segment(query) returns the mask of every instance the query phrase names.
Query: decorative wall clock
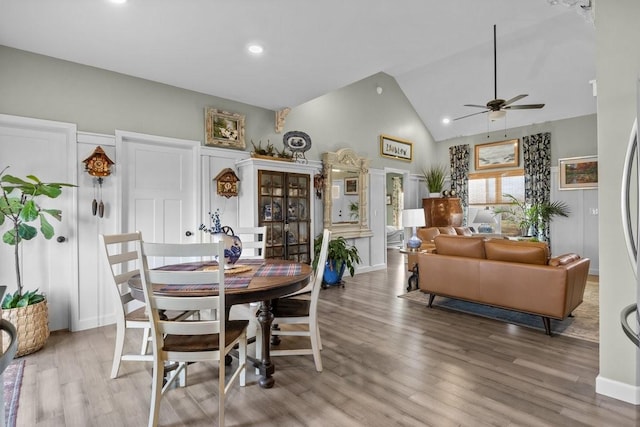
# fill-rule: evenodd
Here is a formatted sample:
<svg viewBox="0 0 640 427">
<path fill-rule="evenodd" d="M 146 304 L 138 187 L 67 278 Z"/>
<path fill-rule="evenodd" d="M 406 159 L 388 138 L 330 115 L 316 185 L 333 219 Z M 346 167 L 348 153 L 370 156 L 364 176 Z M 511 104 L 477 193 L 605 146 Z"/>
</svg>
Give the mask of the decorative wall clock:
<svg viewBox="0 0 640 427">
<path fill-rule="evenodd" d="M 224 168 L 214 179 L 217 183 L 217 194 L 228 198 L 238 195 L 239 187 L 239 178 L 234 171 L 230 168 Z"/>
<path fill-rule="evenodd" d="M 101 146 L 97 146 L 96 148 L 90 156 L 83 160 L 86 172 L 90 175 L 94 177 L 94 198 L 92 202 L 92 213 L 95 217 L 97 213 L 101 219 L 104 215 L 105 208 L 102 199 L 102 189 L 103 177 L 109 176 L 111 173 L 110 168 L 114 163 L 105 153 Z M 98 184 L 98 190 L 96 190 L 96 184 Z M 98 197 L 101 200 L 98 202 Z"/>
</svg>

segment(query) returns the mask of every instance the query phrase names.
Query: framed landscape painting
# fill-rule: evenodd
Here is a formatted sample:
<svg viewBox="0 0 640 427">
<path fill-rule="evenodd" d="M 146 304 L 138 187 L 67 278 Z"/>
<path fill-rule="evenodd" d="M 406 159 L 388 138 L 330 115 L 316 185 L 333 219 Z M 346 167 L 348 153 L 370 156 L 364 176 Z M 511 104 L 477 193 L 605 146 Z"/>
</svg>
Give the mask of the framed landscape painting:
<svg viewBox="0 0 640 427">
<path fill-rule="evenodd" d="M 598 187 L 598 165 L 597 156 L 585 156 L 579 157 L 559 159 L 559 190 L 594 189 Z"/>
<path fill-rule="evenodd" d="M 205 145 L 210 146 L 216 146 L 224 148 L 232 148 L 244 150 L 246 148 L 244 136 L 245 128 L 245 116 L 237 113 L 231 113 L 213 108 L 205 108 Z"/>
<path fill-rule="evenodd" d="M 510 167 L 517 167 L 519 163 L 519 139 L 513 139 L 509 140 L 477 145 L 475 147 L 475 169 L 477 170 Z"/>
</svg>

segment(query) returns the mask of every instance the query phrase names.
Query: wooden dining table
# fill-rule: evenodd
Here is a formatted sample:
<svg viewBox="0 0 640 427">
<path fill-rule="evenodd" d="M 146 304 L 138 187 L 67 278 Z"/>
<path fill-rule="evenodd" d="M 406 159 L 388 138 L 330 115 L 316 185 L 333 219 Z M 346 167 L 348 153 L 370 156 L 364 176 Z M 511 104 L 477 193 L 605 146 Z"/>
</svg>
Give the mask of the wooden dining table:
<svg viewBox="0 0 640 427">
<path fill-rule="evenodd" d="M 262 357 L 254 362 L 260 373 L 259 385 L 263 388 L 272 388 L 275 382 L 273 375 L 275 368 L 270 356 L 271 325 L 274 318 L 271 308 L 271 300 L 283 296 L 301 289 L 308 283 L 312 274 L 312 269 L 310 265 L 286 260 L 240 259 L 232 269 L 228 269 L 225 274 L 225 301 L 227 308 L 227 316 L 232 305 L 256 302 L 260 302 L 257 318 L 262 331 Z M 203 285 L 180 286 L 176 285 L 154 285 L 154 294 L 184 297 L 203 296 L 214 296 L 218 294 L 218 285 Z M 216 268 L 218 264 L 214 261 L 175 264 L 164 266 L 158 269 L 176 271 L 189 271 Z M 141 301 L 145 300 L 140 275 L 130 278 L 128 282 L 132 296 Z"/>
</svg>

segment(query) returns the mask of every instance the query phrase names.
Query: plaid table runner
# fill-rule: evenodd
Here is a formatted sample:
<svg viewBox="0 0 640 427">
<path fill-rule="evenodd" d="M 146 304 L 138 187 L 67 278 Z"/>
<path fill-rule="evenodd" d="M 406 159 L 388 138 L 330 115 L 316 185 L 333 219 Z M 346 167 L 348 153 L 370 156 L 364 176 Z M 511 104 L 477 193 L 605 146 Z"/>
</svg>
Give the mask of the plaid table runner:
<svg viewBox="0 0 640 427">
<path fill-rule="evenodd" d="M 301 265 L 297 264 L 266 264 L 258 269 L 255 275 L 256 277 L 275 276 L 293 276 L 301 274 Z"/>
<path fill-rule="evenodd" d="M 179 290 L 184 291 L 211 290 L 219 289 L 217 284 L 205 284 L 183 285 L 173 285 L 169 284 L 164 286 L 159 290 L 164 292 L 169 291 L 175 291 Z M 252 277 L 225 277 L 225 289 L 233 289 L 244 288 L 248 287 Z"/>
</svg>

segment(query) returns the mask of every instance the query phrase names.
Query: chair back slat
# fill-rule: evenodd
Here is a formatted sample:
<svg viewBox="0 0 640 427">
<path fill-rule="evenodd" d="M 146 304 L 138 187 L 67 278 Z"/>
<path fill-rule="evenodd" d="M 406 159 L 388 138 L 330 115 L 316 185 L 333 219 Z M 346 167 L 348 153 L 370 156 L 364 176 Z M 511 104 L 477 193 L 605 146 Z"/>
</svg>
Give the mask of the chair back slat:
<svg viewBox="0 0 640 427">
<path fill-rule="evenodd" d="M 238 227 L 234 229 L 235 234 L 239 237 L 242 243 L 242 250 L 241 259 L 265 259 L 266 241 L 266 226 L 262 226 L 260 227 Z"/>
<path fill-rule="evenodd" d="M 225 301 L 224 284 L 224 269 L 209 271 L 182 271 L 154 270 L 149 267 L 149 258 L 213 256 L 219 256 L 224 254 L 224 242 L 212 243 L 172 244 L 139 242 L 137 248 L 140 266 L 140 275 L 147 304 L 147 314 L 153 323 L 152 334 L 158 352 L 163 346 L 164 335 L 168 333 L 176 335 L 198 335 L 215 333 L 219 334 L 219 344 L 224 346 L 225 333 L 224 326 Z M 188 286 L 197 284 L 217 285 L 219 289 L 218 296 L 173 297 L 156 294 L 153 289 L 153 285 L 181 285 Z M 206 320 L 170 321 L 161 319 L 158 310 L 209 310 L 217 309 L 220 314 L 217 320 Z"/>
</svg>

